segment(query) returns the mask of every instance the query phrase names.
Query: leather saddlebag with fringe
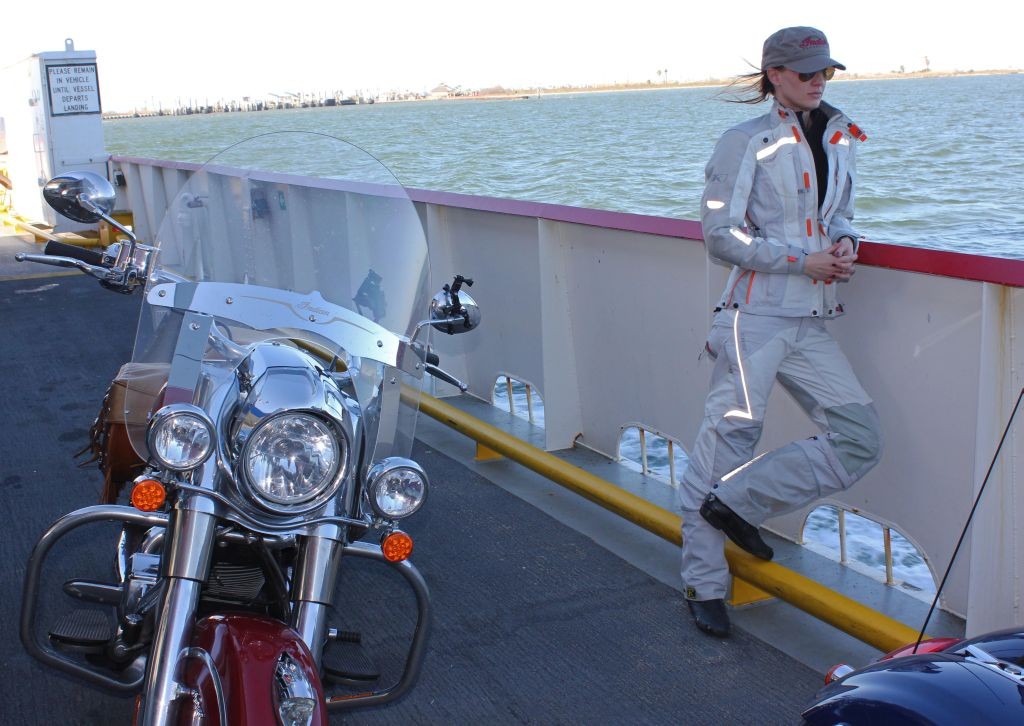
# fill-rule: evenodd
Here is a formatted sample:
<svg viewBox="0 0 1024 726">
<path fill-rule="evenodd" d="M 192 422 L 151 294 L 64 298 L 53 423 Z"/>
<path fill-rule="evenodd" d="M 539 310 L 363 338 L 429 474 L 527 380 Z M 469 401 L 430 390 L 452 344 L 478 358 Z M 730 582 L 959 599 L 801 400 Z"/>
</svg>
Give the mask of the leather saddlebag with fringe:
<svg viewBox="0 0 1024 726">
<path fill-rule="evenodd" d="M 143 472 L 145 464 L 130 442 L 144 438 L 150 413 L 155 409 L 167 381 L 168 364 L 146 364 L 130 362 L 122 366 L 109 388 L 97 417 L 90 431 L 90 442 L 78 455 L 92 454 L 81 466 L 96 462 L 105 477 L 100 503 L 115 503 L 124 487 Z"/>
</svg>

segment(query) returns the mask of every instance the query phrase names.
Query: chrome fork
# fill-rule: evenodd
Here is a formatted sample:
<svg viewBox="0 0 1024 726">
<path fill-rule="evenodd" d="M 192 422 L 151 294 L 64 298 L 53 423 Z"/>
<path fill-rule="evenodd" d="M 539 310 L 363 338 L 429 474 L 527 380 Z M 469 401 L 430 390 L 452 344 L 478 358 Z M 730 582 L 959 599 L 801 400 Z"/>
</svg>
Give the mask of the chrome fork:
<svg viewBox="0 0 1024 726">
<path fill-rule="evenodd" d="M 321 536 L 301 537 L 291 596 L 294 605 L 291 624 L 308 647 L 319 669 L 323 650 L 327 635 L 327 620 L 336 583 L 343 547 L 341 542 L 333 538 Z M 337 528 L 331 526 L 332 534 L 337 533 Z"/>
<path fill-rule="evenodd" d="M 176 700 L 187 694 L 183 679 L 183 654 L 187 653 L 191 644 L 192 631 L 201 588 L 208 576 L 218 520 L 215 515 L 190 509 L 175 509 L 171 515 L 163 560 L 165 591 L 148 663 L 140 710 L 139 723 L 143 726 L 165 726 L 176 722 Z"/>
</svg>

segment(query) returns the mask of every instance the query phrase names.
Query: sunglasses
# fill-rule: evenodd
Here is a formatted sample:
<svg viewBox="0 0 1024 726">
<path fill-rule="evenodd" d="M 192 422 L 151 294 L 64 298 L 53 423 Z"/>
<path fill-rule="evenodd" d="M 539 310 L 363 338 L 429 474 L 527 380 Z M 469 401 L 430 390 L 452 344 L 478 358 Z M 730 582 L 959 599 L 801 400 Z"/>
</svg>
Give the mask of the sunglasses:
<svg viewBox="0 0 1024 726">
<path fill-rule="evenodd" d="M 812 73 L 795 72 L 801 82 L 809 82 L 820 73 L 823 75 L 824 80 L 829 81 L 833 79 L 836 71 L 836 67 L 827 67 L 821 71 L 811 72 Z"/>
</svg>

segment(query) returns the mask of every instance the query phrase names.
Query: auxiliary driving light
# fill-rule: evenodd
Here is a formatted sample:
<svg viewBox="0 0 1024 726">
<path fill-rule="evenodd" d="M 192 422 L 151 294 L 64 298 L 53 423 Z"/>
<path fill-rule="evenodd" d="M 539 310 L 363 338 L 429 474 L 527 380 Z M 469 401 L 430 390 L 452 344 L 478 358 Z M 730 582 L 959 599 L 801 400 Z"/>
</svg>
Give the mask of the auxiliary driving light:
<svg viewBox="0 0 1024 726">
<path fill-rule="evenodd" d="M 419 464 L 412 460 L 399 457 L 389 457 L 378 462 L 371 467 L 367 475 L 367 492 L 371 506 L 382 517 L 392 520 L 408 517 L 420 509 L 426 498 L 428 486 L 427 476 Z"/>
<path fill-rule="evenodd" d="M 178 403 L 166 406 L 157 411 L 150 422 L 147 434 L 147 442 L 150 454 L 166 469 L 182 472 L 192 470 L 207 460 L 214 450 L 214 427 L 212 422 L 203 410 L 191 404 Z"/>
<path fill-rule="evenodd" d="M 386 560 L 393 563 L 401 562 L 407 559 L 412 554 L 413 548 L 413 539 L 407 534 L 399 530 L 395 530 L 383 536 L 381 543 L 381 550 Z"/>
</svg>

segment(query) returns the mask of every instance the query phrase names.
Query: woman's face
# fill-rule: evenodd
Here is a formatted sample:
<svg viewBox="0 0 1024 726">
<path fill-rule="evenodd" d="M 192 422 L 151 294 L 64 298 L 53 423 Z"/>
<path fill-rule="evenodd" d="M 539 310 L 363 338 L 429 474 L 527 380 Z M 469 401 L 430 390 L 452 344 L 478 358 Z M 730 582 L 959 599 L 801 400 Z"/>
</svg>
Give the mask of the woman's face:
<svg viewBox="0 0 1024 726">
<path fill-rule="evenodd" d="M 785 68 L 772 68 L 767 71 L 769 79 L 774 87 L 774 94 L 779 103 L 793 111 L 809 111 L 817 108 L 821 102 L 826 83 L 823 72 L 817 72 L 809 81 L 801 81 L 798 72 Z"/>
</svg>

